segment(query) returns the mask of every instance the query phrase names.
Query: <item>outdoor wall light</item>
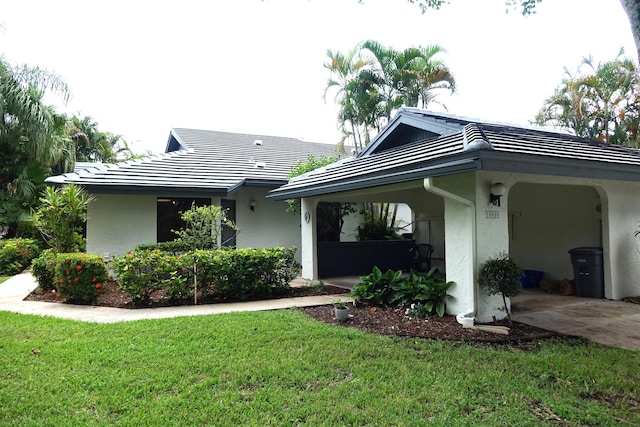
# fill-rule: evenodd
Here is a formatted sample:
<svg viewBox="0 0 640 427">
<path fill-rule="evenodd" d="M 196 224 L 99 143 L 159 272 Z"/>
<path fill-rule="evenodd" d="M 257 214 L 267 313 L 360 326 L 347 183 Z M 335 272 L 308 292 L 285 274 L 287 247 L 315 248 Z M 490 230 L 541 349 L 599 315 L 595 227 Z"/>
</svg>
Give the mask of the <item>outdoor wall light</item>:
<svg viewBox="0 0 640 427">
<path fill-rule="evenodd" d="M 256 201 L 255 200 L 251 200 L 250 203 L 250 211 L 253 212 L 255 211 L 256 203 Z"/>
<path fill-rule="evenodd" d="M 499 207 L 501 198 L 506 192 L 506 187 L 504 184 L 500 183 L 496 183 L 491 186 L 490 193 L 490 199 L 489 201 L 491 205 Z"/>
</svg>

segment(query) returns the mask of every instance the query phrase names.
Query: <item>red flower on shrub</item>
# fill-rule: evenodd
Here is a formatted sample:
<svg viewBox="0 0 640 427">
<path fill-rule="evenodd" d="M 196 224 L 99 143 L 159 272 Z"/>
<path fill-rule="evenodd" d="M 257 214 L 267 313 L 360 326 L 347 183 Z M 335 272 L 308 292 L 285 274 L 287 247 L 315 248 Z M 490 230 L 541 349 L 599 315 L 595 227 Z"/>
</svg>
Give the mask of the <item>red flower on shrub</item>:
<svg viewBox="0 0 640 427">
<path fill-rule="evenodd" d="M 82 265 L 79 264 L 77 267 L 77 269 L 79 272 L 82 268 Z"/>
<path fill-rule="evenodd" d="M 78 282 L 79 280 L 79 279 L 77 276 L 74 280 L 74 282 Z"/>
<path fill-rule="evenodd" d="M 94 277 L 92 280 L 92 282 L 96 282 L 98 280 Z"/>
<path fill-rule="evenodd" d="M 98 289 L 101 289 L 102 285 L 99 283 L 98 283 L 94 286 Z"/>
</svg>

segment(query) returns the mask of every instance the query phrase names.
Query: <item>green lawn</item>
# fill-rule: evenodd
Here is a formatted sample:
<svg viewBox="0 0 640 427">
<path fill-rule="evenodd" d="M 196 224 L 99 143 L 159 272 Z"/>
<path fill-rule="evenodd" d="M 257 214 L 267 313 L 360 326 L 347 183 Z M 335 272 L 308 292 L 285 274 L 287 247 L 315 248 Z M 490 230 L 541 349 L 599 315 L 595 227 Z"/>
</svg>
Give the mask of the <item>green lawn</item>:
<svg viewBox="0 0 640 427">
<path fill-rule="evenodd" d="M 7 280 L 13 276 L 0 276 L 0 283 L 1 283 Z"/>
<path fill-rule="evenodd" d="M 370 335 L 356 330 L 318 323 L 295 309 L 267 312 L 204 316 L 102 325 L 0 312 L 0 425 L 26 426 L 117 425 L 130 426 L 193 425 L 272 426 L 292 425 L 335 426 L 341 425 L 418 426 L 636 425 L 640 425 L 640 353 L 577 341 L 542 341 L 523 347 L 496 347 L 413 339 L 395 339 Z"/>
</svg>

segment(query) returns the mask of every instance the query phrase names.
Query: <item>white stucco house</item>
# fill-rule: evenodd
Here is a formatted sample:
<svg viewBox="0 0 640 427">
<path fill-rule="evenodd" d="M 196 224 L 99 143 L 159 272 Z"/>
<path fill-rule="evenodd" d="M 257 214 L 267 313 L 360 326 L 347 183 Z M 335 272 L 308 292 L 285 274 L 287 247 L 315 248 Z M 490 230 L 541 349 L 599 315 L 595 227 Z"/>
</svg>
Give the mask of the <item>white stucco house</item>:
<svg viewBox="0 0 640 427">
<path fill-rule="evenodd" d="M 270 192 L 267 199 L 276 201 L 297 197 L 302 198 L 302 276 L 307 279 L 318 279 L 315 207 L 319 201 L 382 202 L 401 202 L 410 206 L 413 214 L 413 235 L 416 241 L 431 242 L 441 251 L 446 279 L 455 282 L 447 308 L 449 313 L 486 322 L 493 316 L 504 317 L 504 313 L 496 310 L 498 298 L 485 296 L 477 288 L 477 272 L 482 262 L 503 252 L 508 254 L 524 269 L 543 271 L 547 279 L 573 278 L 573 267 L 568 251 L 577 247 L 599 247 L 603 248 L 604 296 L 610 300 L 640 294 L 640 250 L 638 238 L 634 235 L 640 223 L 640 150 L 592 141 L 561 132 L 467 119 L 451 115 L 404 107 L 360 154 L 337 165 L 296 179 Z"/>
<path fill-rule="evenodd" d="M 300 221 L 299 216 L 286 212 L 286 202 L 265 199 L 268 192 L 288 182 L 288 174 L 298 161 L 306 162 L 309 154 L 317 157 L 336 155 L 336 145 L 307 142 L 300 139 L 179 128 L 171 130 L 164 154 L 116 164 L 78 164 L 74 172 L 48 178 L 47 183 L 57 185 L 75 183 L 85 188 L 95 199 L 87 209 L 87 252 L 107 256 L 121 255 L 143 243 L 153 243 L 175 239 L 171 229 L 178 229 L 179 212 L 190 207 L 192 202 L 221 205 L 240 230 L 238 234 L 223 234 L 220 244 L 245 247 L 301 246 Z"/>
</svg>

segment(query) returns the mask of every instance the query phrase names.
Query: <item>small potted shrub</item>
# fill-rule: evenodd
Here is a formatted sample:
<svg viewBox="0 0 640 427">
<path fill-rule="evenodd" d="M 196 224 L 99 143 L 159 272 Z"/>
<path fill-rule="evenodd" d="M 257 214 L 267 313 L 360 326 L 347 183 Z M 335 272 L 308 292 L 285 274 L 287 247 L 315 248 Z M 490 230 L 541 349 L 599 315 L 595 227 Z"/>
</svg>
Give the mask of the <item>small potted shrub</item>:
<svg viewBox="0 0 640 427">
<path fill-rule="evenodd" d="M 507 297 L 511 298 L 517 295 L 521 292 L 521 284 L 520 279 L 523 272 L 512 259 L 505 253 L 502 253 L 497 256 L 488 260 L 481 265 L 478 276 L 478 283 L 481 288 L 485 290 L 488 295 L 493 295 L 498 294 L 502 296 L 503 303 L 503 307 L 506 312 L 509 324 L 512 325 L 511 315 L 506 300 Z"/>
<path fill-rule="evenodd" d="M 348 316 L 348 312 L 347 301 L 337 300 L 333 303 L 334 307 L 335 315 L 336 320 L 341 321 L 343 321 L 347 320 Z"/>
</svg>

